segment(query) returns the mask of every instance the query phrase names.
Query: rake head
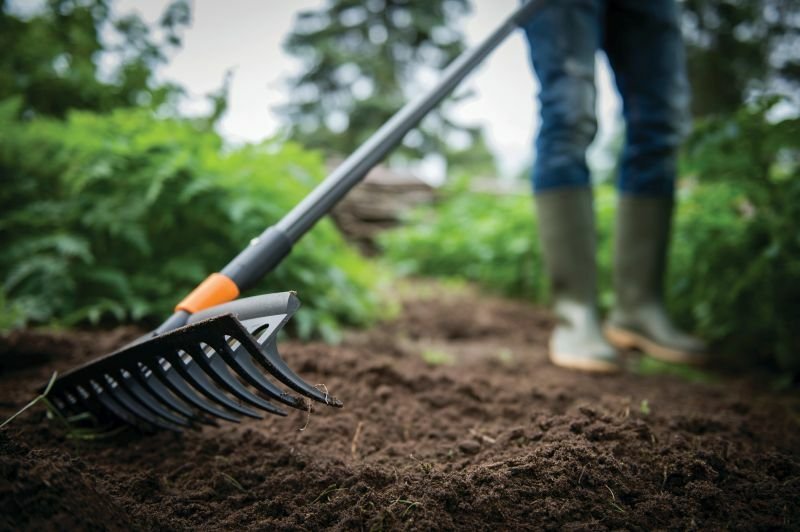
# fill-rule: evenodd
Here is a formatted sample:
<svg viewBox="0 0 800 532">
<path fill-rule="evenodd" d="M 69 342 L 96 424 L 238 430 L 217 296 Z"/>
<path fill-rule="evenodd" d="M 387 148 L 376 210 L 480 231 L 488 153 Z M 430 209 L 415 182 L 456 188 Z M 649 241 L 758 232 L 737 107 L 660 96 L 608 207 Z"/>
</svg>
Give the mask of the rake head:
<svg viewBox="0 0 800 532">
<path fill-rule="evenodd" d="M 262 418 L 258 410 L 282 416 L 287 412 L 274 403 L 308 411 L 311 405 L 301 397 L 288 393 L 266 378 L 264 372 L 299 394 L 330 406 L 341 407 L 341 402 L 304 381 L 291 370 L 277 353 L 276 335 L 299 307 L 299 301 L 292 291 L 248 298 L 210 308 L 194 315 L 186 326 L 156 336 L 144 337 L 108 355 L 98 358 L 63 375 L 55 381 L 48 396 L 60 412 L 68 416 L 88 411 L 100 420 L 127 423 L 149 431 L 160 429 L 179 431 L 196 423 L 214 424 L 215 418 L 236 422 L 243 416 Z"/>
</svg>

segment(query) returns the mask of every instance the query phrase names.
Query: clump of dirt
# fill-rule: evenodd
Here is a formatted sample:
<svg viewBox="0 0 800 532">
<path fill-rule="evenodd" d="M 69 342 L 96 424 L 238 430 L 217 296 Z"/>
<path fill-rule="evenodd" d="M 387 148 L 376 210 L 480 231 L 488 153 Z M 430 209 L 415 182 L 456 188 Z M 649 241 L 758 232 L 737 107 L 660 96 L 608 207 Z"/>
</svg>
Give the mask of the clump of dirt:
<svg viewBox="0 0 800 532">
<path fill-rule="evenodd" d="M 279 345 L 287 362 L 310 382 L 322 384 L 345 403 L 344 410 L 319 408 L 310 415 L 298 410 L 285 419 L 273 417 L 176 434 L 143 435 L 131 429 L 99 441 L 74 440 L 40 411 L 23 415 L 0 432 L 0 472 L 0 529 L 136 528 L 141 529 L 347 529 L 564 528 L 797 528 L 800 524 L 800 399 L 796 393 L 772 394 L 742 380 L 719 379 L 716 383 L 689 383 L 673 377 L 627 374 L 599 377 L 561 370 L 547 363 L 545 344 L 553 320 L 539 308 L 466 291 L 455 293 L 425 290 L 427 296 L 408 296 L 401 317 L 368 331 L 350 334 L 340 346 L 285 341 Z M 0 415 L 8 416 L 25 404 L 54 369 L 63 370 L 135 335 L 129 330 L 68 335 L 71 349 L 54 352 L 47 364 L 16 367 L 0 375 Z M 4 356 L 22 352 L 11 347 Z M 37 348 L 46 354 L 48 342 Z"/>
</svg>

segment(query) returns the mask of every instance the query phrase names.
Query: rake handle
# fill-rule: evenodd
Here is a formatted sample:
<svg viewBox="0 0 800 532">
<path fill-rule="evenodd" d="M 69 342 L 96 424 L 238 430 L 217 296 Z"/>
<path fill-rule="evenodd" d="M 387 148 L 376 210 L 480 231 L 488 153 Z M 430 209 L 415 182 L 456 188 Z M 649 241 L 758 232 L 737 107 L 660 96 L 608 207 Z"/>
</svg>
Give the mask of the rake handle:
<svg viewBox="0 0 800 532">
<path fill-rule="evenodd" d="M 287 256 L 295 243 L 323 217 L 379 162 L 402 141 L 403 137 L 456 87 L 463 78 L 467 75 L 513 31 L 543 6 L 549 0 L 531 0 L 522 4 L 496 29 L 478 45 L 463 53 L 446 68 L 437 84 L 428 92 L 406 104 L 277 223 L 267 229 L 220 271 L 221 275 L 232 281 L 238 292 L 251 288 Z M 183 325 L 193 309 L 183 308 L 179 305 L 176 314 L 159 328 L 158 332 Z M 222 281 L 216 280 L 219 290 L 229 290 Z"/>
<path fill-rule="evenodd" d="M 274 226 L 268 228 L 221 271 L 228 276 L 242 289 L 250 288 L 285 258 L 294 244 L 338 203 L 377 164 L 402 141 L 403 137 L 456 87 L 464 77 L 468 74 L 512 32 L 542 6 L 546 0 L 533 0 L 523 4 L 477 46 L 463 53 L 446 68 L 437 84 L 430 91 L 405 105 Z"/>
</svg>

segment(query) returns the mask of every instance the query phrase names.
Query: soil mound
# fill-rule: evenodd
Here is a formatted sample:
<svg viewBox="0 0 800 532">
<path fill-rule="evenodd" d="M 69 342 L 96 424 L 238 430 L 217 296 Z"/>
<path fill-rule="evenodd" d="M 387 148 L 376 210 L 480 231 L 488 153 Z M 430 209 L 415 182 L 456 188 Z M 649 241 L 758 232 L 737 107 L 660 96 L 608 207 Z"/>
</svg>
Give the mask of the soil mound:
<svg viewBox="0 0 800 532">
<path fill-rule="evenodd" d="M 472 292 L 446 293 L 427 289 L 406 299 L 402 317 L 366 332 L 351 333 L 340 346 L 285 341 L 279 345 L 286 361 L 310 382 L 323 384 L 346 404 L 343 410 L 317 408 L 315 412 L 222 425 L 179 435 L 162 433 L 146 436 L 129 429 L 105 440 L 72 440 L 40 411 L 26 414 L 1 431 L 0 527 L 11 529 L 393 529 L 550 529 L 757 528 L 798 529 L 800 523 L 800 399 L 796 393 L 778 394 L 762 391 L 745 381 L 721 379 L 713 383 L 692 383 L 666 376 L 621 375 L 600 377 L 561 370 L 547 363 L 545 343 L 552 322 L 548 314 L 530 305 L 482 296 Z M 63 370 L 136 333 L 128 329 L 101 334 L 75 333 L 40 365 L 13 365 L 0 376 L 0 415 L 6 417 L 25 404 L 54 369 Z M 17 348 L 6 347 L 4 356 L 29 356 Z M 39 342 L 37 350 L 46 355 L 48 342 Z"/>
</svg>

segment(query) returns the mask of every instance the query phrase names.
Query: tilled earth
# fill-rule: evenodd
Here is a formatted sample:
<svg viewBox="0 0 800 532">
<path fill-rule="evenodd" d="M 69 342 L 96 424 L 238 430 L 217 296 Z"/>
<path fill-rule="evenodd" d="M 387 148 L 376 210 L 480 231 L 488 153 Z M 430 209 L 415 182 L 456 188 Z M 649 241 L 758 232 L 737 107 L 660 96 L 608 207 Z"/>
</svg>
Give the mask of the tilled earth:
<svg viewBox="0 0 800 532">
<path fill-rule="evenodd" d="M 39 408 L 28 411 L 0 431 L 0 530 L 148 529 L 492 529 L 664 529 L 799 529 L 800 525 L 800 401 L 796 393 L 771 394 L 742 379 L 721 378 L 713 384 L 694 384 L 669 376 L 620 375 L 600 378 L 555 368 L 546 362 L 546 339 L 553 322 L 547 313 L 530 305 L 486 297 L 468 290 L 456 293 L 426 289 L 406 299 L 401 317 L 365 332 L 351 333 L 340 346 L 288 341 L 279 345 L 286 361 L 310 382 L 323 385 L 346 404 L 343 410 L 318 408 L 311 414 L 297 410 L 284 419 L 273 417 L 176 434 L 143 435 L 129 428 L 107 439 L 76 440 Z M 17 333 L 0 341 L 0 416 L 5 419 L 26 404 L 54 369 L 64 370 L 139 334 L 131 328 L 101 333 Z"/>
</svg>

